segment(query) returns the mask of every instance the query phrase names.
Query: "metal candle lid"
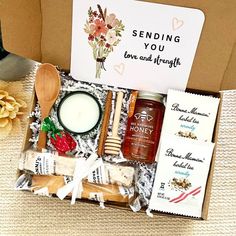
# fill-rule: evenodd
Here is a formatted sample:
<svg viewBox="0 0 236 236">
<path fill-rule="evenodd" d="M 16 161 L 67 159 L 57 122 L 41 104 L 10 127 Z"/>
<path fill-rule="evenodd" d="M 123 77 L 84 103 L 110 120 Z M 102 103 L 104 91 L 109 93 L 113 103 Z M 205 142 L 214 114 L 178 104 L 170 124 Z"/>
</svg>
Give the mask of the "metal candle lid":
<svg viewBox="0 0 236 236">
<path fill-rule="evenodd" d="M 146 91 L 139 91 L 138 95 L 138 99 L 144 99 L 156 101 L 162 103 L 163 103 L 163 96 L 161 94 L 157 93 L 150 92 Z"/>
</svg>

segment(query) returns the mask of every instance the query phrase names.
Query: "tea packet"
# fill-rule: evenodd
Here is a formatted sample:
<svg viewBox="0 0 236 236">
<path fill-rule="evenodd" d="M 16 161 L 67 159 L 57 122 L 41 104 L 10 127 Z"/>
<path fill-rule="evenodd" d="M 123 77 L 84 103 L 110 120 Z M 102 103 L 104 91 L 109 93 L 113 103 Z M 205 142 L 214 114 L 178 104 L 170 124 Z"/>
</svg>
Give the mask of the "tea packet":
<svg viewBox="0 0 236 236">
<path fill-rule="evenodd" d="M 199 142 L 184 138 L 172 136 L 163 136 L 159 154 L 159 159 L 152 193 L 149 205 L 149 210 L 155 210 L 163 212 L 176 214 L 195 217 L 201 217 L 203 200 L 204 199 L 206 183 L 214 147 L 214 143 Z"/>
<path fill-rule="evenodd" d="M 219 99 L 210 96 L 206 96 L 189 93 L 173 90 L 168 90 L 166 109 L 163 123 L 162 132 L 163 134 L 167 134 L 179 136 L 189 138 L 200 141 L 208 142 L 212 141 L 213 132 L 215 124 L 219 103 Z"/>
</svg>

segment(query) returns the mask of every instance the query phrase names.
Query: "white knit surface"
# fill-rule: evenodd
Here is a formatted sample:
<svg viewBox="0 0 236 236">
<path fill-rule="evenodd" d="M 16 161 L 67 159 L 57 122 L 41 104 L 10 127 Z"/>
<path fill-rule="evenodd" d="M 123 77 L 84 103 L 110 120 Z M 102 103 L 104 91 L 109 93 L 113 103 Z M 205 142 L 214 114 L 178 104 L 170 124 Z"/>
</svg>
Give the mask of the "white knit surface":
<svg viewBox="0 0 236 236">
<path fill-rule="evenodd" d="M 102 209 L 95 205 L 81 203 L 71 206 L 69 202 L 51 198 L 37 196 L 30 193 L 14 191 L 14 185 L 17 165 L 17 161 L 21 148 L 23 137 L 23 132 L 17 136 L 12 136 L 5 140 L 0 142 L 0 235 L 71 235 L 96 235 L 111 236 L 120 235 L 124 236 L 129 235 L 141 236 L 154 235 L 179 235 L 183 236 L 196 235 L 236 235 L 236 91 L 227 91 L 223 93 L 223 106 L 220 127 L 217 154 L 214 175 L 212 193 L 209 211 L 208 221 L 196 221 L 192 220 L 161 216 L 155 216 L 151 219 L 142 213 L 134 213 L 108 208 Z M 24 82 L 24 87 L 25 91 L 32 91 L 33 80 L 29 75 Z"/>
</svg>

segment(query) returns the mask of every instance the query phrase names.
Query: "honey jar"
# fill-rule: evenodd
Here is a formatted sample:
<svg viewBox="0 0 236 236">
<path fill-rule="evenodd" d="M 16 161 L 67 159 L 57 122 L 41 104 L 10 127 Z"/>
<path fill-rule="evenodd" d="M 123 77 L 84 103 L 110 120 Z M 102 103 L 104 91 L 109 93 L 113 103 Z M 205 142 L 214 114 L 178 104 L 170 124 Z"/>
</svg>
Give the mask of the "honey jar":
<svg viewBox="0 0 236 236">
<path fill-rule="evenodd" d="M 133 114 L 128 120 L 127 126 L 126 133 L 122 147 L 123 154 L 125 158 L 142 162 L 149 163 L 154 163 L 159 142 L 164 113 L 165 108 L 163 102 L 163 97 L 161 94 L 143 91 L 139 91 Z"/>
</svg>

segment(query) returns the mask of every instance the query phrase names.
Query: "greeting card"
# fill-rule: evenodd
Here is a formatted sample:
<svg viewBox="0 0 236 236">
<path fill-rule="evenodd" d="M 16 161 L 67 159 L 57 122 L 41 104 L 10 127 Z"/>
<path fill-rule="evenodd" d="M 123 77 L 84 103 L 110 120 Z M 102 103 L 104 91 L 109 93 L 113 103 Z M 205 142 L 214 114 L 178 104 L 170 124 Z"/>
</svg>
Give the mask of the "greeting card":
<svg viewBox="0 0 236 236">
<path fill-rule="evenodd" d="M 74 0 L 73 7 L 73 25 L 72 42 L 71 73 L 74 78 L 80 80 L 94 83 L 103 84 L 139 90 L 145 90 L 162 93 L 167 93 L 168 88 L 185 89 L 187 84 L 202 28 L 204 21 L 204 15 L 200 10 L 196 9 L 172 6 L 138 1 L 128 0 L 111 1 L 107 0 Z"/>
</svg>

